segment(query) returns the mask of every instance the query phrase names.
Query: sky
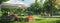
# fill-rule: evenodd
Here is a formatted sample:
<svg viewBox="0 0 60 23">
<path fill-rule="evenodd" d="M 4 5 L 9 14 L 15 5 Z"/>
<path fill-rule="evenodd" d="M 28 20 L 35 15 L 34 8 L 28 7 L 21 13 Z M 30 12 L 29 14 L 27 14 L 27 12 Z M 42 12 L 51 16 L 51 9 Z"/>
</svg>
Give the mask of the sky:
<svg viewBox="0 0 60 23">
<path fill-rule="evenodd" d="M 34 2 L 36 1 L 34 0 L 25 0 L 23 1 L 19 0 L 10 0 L 4 3 L 15 4 L 20 4 L 29 5 Z"/>
</svg>

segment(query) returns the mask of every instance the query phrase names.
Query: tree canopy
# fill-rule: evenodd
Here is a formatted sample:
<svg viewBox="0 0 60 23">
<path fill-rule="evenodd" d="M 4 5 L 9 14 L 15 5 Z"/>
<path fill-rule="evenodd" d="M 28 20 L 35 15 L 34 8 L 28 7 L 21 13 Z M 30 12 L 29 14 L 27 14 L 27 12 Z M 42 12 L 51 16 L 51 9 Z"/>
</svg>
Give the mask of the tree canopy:
<svg viewBox="0 0 60 23">
<path fill-rule="evenodd" d="M 0 0 L 0 4 L 3 2 L 10 1 L 8 0 Z"/>
</svg>

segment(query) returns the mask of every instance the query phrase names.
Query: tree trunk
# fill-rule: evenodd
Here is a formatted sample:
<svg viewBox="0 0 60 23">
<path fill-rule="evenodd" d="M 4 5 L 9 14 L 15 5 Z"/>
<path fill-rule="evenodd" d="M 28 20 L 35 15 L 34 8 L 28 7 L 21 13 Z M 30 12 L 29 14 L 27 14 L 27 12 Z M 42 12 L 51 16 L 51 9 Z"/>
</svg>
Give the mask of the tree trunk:
<svg viewBox="0 0 60 23">
<path fill-rule="evenodd" d="M 50 5 L 50 9 L 52 9 L 52 10 L 49 11 L 49 14 L 52 14 L 49 16 L 52 16 L 53 7 L 53 5 L 52 0 L 49 0 Z"/>
</svg>

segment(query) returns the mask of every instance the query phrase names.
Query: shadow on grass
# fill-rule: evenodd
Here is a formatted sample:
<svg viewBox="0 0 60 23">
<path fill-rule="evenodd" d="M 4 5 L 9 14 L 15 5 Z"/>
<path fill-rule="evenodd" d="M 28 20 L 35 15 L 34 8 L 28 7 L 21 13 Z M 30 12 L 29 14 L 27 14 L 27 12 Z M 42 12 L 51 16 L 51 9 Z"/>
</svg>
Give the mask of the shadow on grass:
<svg viewBox="0 0 60 23">
<path fill-rule="evenodd" d="M 60 20 L 56 20 L 56 23 L 60 23 Z"/>
<path fill-rule="evenodd" d="M 13 21 L 0 21 L 0 23 L 13 23 Z"/>
<path fill-rule="evenodd" d="M 34 20 L 39 21 L 44 20 L 42 19 L 36 19 Z"/>
</svg>

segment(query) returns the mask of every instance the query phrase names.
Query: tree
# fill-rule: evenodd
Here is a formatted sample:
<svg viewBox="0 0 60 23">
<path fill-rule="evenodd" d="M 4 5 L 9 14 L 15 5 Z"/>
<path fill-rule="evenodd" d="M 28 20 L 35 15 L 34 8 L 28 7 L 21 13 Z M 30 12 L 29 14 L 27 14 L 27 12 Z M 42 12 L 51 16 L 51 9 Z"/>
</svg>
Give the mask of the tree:
<svg viewBox="0 0 60 23">
<path fill-rule="evenodd" d="M 21 0 L 23 1 L 25 0 Z"/>
<path fill-rule="evenodd" d="M 9 14 L 7 13 L 11 10 L 8 8 L 1 8 L 2 13 L 3 11 L 2 16 L 5 16 Z"/>
<path fill-rule="evenodd" d="M 6 8 L 1 8 L 2 13 L 3 11 L 2 16 L 4 16 L 8 15 L 8 9 Z M 2 2 L 5 2 L 9 0 L 0 0 L 0 6 Z"/>
<path fill-rule="evenodd" d="M 35 13 L 35 14 L 39 14 L 41 11 L 42 6 L 43 8 L 43 3 L 39 2 L 36 1 L 38 0 L 35 0 L 35 3 L 33 3 L 32 2 L 31 7 L 27 8 L 28 11 L 31 11 Z"/>
<path fill-rule="evenodd" d="M 51 14 L 52 17 L 53 13 L 54 9 L 56 9 L 55 6 L 55 1 L 57 0 L 46 0 L 44 4 L 44 9 L 46 9 L 47 13 Z"/>
<path fill-rule="evenodd" d="M 8 0 L 0 0 L 0 4 L 3 2 L 10 1 Z"/>
<path fill-rule="evenodd" d="M 58 10 L 60 6 L 60 0 L 56 0 L 55 2 L 55 6 Z"/>
</svg>

